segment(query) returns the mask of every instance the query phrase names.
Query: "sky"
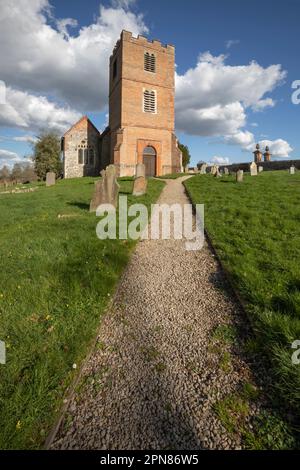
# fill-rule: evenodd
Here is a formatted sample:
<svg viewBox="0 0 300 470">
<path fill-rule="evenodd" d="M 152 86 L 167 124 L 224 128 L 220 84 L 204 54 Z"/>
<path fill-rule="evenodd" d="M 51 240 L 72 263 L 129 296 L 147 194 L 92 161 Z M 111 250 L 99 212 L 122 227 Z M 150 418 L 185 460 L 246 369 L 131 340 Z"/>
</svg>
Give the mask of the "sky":
<svg viewBox="0 0 300 470">
<path fill-rule="evenodd" d="M 274 159 L 300 158 L 299 124 L 300 120 L 300 77 L 300 0 L 159 0 L 0 0 L 0 167 L 28 159 L 32 152 L 32 144 L 42 130 L 54 130 L 61 135 L 83 115 L 87 114 L 101 131 L 106 127 L 108 108 L 108 59 L 122 29 L 173 45 L 176 49 L 176 96 L 175 100 L 176 118 L 176 133 L 180 141 L 190 148 L 192 166 L 199 161 L 223 163 L 246 162 L 252 160 L 251 153 L 258 141 L 263 149 L 268 144 Z M 293 89 L 292 84 L 298 80 L 298 88 Z M 299 99 L 292 103 L 293 92 Z"/>
</svg>

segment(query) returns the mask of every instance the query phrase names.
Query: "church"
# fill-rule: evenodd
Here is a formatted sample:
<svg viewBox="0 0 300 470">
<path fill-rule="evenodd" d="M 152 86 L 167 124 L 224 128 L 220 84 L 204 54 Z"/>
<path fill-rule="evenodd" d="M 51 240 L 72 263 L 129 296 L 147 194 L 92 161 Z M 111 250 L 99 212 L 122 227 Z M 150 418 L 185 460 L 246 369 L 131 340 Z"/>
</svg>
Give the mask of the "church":
<svg viewBox="0 0 300 470">
<path fill-rule="evenodd" d="M 65 133 L 62 139 L 63 169 L 65 178 L 70 178 L 86 176 L 96 176 L 110 164 L 115 164 L 118 176 L 135 176 L 137 163 L 145 163 L 146 176 L 159 176 L 182 171 L 182 156 L 175 133 L 175 111 L 174 107 L 175 91 L 175 48 L 171 45 L 163 45 L 157 40 L 150 41 L 143 36 L 133 37 L 131 33 L 123 30 L 110 58 L 109 71 L 109 126 L 101 133 L 85 115 Z"/>
</svg>

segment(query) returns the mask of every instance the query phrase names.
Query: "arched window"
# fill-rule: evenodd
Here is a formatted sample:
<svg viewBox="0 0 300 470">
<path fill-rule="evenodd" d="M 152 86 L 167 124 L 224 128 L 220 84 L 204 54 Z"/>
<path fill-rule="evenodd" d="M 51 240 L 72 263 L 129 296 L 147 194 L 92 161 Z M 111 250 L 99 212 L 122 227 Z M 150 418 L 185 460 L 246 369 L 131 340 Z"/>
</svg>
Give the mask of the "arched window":
<svg viewBox="0 0 300 470">
<path fill-rule="evenodd" d="M 144 70 L 150 72 L 155 73 L 156 71 L 156 58 L 154 54 L 153 53 L 145 52 L 144 57 Z"/>
<path fill-rule="evenodd" d="M 147 155 L 154 156 L 152 155 L 156 156 L 156 151 L 153 146 L 149 146 L 145 147 L 145 148 L 143 152 L 143 155 L 149 156 Z"/>
<path fill-rule="evenodd" d="M 84 149 L 80 148 L 78 150 L 78 162 L 79 164 L 83 164 L 84 160 Z"/>
</svg>

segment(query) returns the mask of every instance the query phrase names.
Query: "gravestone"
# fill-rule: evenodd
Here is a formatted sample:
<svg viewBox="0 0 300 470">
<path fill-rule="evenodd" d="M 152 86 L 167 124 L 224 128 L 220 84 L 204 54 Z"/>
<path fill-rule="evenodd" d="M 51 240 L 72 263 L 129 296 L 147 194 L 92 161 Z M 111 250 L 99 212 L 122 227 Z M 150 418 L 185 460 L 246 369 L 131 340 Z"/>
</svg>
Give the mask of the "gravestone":
<svg viewBox="0 0 300 470">
<path fill-rule="evenodd" d="M 210 171 L 212 175 L 215 175 L 216 172 L 218 172 L 218 167 L 219 169 L 218 165 L 214 165 L 216 164 L 212 165 L 211 169 Z"/>
<path fill-rule="evenodd" d="M 255 162 L 252 162 L 250 165 L 250 175 L 253 176 L 257 176 L 257 166 Z"/>
<path fill-rule="evenodd" d="M 258 171 L 259 173 L 263 172 L 264 168 L 261 166 L 258 167 Z"/>
<path fill-rule="evenodd" d="M 147 190 L 147 181 L 145 177 L 143 176 L 139 176 L 134 180 L 133 193 L 134 196 L 140 196 L 145 194 Z"/>
<path fill-rule="evenodd" d="M 218 169 L 220 168 L 217 168 L 215 174 L 214 172 L 214 177 L 219 178 L 217 177 L 222 177 L 222 174 L 220 170 Z"/>
<path fill-rule="evenodd" d="M 200 168 L 200 174 L 206 174 L 207 166 L 207 164 L 202 164 Z"/>
<path fill-rule="evenodd" d="M 46 175 L 46 184 L 47 188 L 49 186 L 55 185 L 56 179 L 55 181 L 56 176 L 54 172 L 47 172 Z"/>
<path fill-rule="evenodd" d="M 292 174 L 290 175 L 295 174 L 295 167 L 296 166 L 292 165 L 289 170 L 289 173 Z"/>
<path fill-rule="evenodd" d="M 119 184 L 117 183 L 116 170 L 114 165 L 109 165 L 106 169 L 101 171 L 102 179 L 95 183 L 95 188 L 93 197 L 90 204 L 90 212 L 95 212 L 100 204 L 110 204 L 117 208 L 119 190 L 120 188 Z"/>
<path fill-rule="evenodd" d="M 145 165 L 142 163 L 138 163 L 136 166 L 136 178 L 140 177 L 144 177 L 145 179 Z"/>
<path fill-rule="evenodd" d="M 225 175 L 229 175 L 229 171 L 227 167 L 224 168 L 224 173 Z"/>
<path fill-rule="evenodd" d="M 243 170 L 238 170 L 236 173 L 236 182 L 243 182 L 243 175 L 244 177 L 243 172 L 244 174 Z"/>
</svg>

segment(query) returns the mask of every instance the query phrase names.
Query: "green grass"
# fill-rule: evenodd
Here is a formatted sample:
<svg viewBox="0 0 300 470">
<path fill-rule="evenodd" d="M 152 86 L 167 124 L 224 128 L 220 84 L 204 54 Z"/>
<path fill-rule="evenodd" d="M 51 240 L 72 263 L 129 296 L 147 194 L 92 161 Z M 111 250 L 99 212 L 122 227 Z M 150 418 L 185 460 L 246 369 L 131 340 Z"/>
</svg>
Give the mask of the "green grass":
<svg viewBox="0 0 300 470">
<path fill-rule="evenodd" d="M 205 226 L 212 242 L 235 287 L 243 299 L 255 334 L 254 339 L 247 345 L 261 356 L 267 358 L 269 371 L 272 378 L 272 386 L 274 403 L 286 408 L 296 420 L 300 418 L 300 366 L 292 364 L 291 358 L 292 354 L 291 343 L 300 337 L 300 172 L 292 176 L 282 170 L 275 172 L 265 172 L 255 177 L 246 174 L 243 183 L 237 184 L 233 175 L 217 179 L 209 175 L 199 175 L 186 181 L 185 185 L 193 203 L 205 203 Z"/>
<path fill-rule="evenodd" d="M 95 336 L 101 316 L 113 294 L 117 282 L 129 258 L 134 241 L 100 240 L 96 237 L 96 225 L 99 219 L 88 211 L 94 184 L 94 178 L 58 181 L 55 186 L 47 188 L 42 183 L 35 192 L 22 194 L 0 195 L 1 235 L 0 253 L 1 259 L 0 282 L 0 339 L 7 343 L 7 365 L 0 365 L 0 449 L 25 449 L 41 447 L 60 410 L 63 394 L 74 377 Z M 121 191 L 128 195 L 129 204 L 136 202 L 144 203 L 149 207 L 158 197 L 164 185 L 163 181 L 149 180 L 147 195 L 135 198 L 130 194 L 133 181 L 127 178 L 120 181 Z M 77 363 L 77 369 L 72 368 Z"/>
<path fill-rule="evenodd" d="M 232 393 L 214 404 L 213 408 L 220 421 L 229 434 L 235 435 L 236 434 L 240 435 L 244 449 L 253 450 L 286 450 L 295 448 L 295 442 L 290 429 L 282 419 L 276 413 L 265 410 L 260 412 L 253 417 L 251 415 L 251 403 L 256 401 L 258 393 L 254 386 L 250 383 L 244 383 L 241 393 Z"/>
</svg>

